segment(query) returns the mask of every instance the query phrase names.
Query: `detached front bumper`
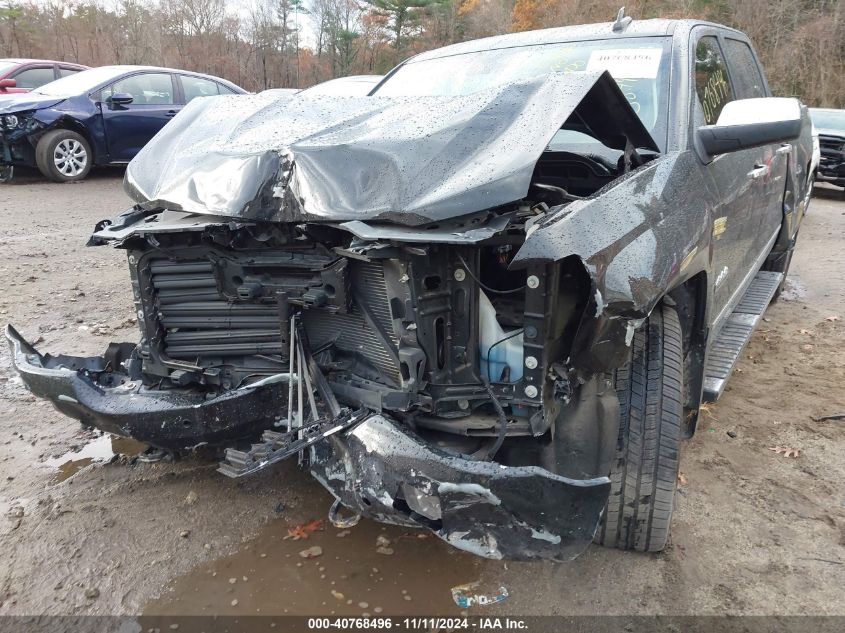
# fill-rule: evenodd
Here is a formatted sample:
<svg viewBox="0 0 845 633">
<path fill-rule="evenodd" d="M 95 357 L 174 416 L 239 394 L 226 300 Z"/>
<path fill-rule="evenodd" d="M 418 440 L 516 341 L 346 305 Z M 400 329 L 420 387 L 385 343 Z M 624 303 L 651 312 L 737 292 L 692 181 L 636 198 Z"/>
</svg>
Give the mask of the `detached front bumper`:
<svg viewBox="0 0 845 633">
<path fill-rule="evenodd" d="M 350 430 L 313 445 L 310 472 L 345 506 L 373 520 L 428 529 L 455 547 L 487 558 L 572 560 L 591 543 L 609 493 L 609 478 L 570 479 L 534 466 L 506 466 L 493 462 L 472 460 L 448 454 L 424 442 L 409 429 L 382 414 L 373 414 Z M 134 438 L 162 448 L 177 449 L 204 443 L 222 443 L 267 429 L 286 405 L 287 383 L 282 381 L 231 391 L 209 399 L 197 392 L 151 389 L 131 377 L 123 362 L 132 346 L 111 346 L 103 357 L 52 356 L 40 353 L 8 325 L 5 331 L 14 364 L 27 388 L 35 395 L 50 400 L 60 412 L 105 431 Z"/>
<path fill-rule="evenodd" d="M 270 426 L 285 405 L 287 385 L 280 382 L 230 391 L 208 399 L 202 393 L 155 390 L 144 386 L 140 380 L 132 380 L 122 366 L 107 357 L 82 357 L 42 355 L 11 326 L 7 326 L 5 332 L 14 365 L 26 386 L 34 395 L 50 400 L 59 411 L 86 424 L 108 432 L 133 438 L 164 449 L 182 449 L 205 443 L 219 443 L 255 434 Z"/>
<path fill-rule="evenodd" d="M 383 522 L 427 528 L 455 547 L 487 558 L 571 560 L 580 554 L 592 541 L 609 493 L 610 482 L 607 477 L 583 480 L 570 479 L 533 466 L 510 467 L 452 456 L 429 446 L 411 432 L 385 416 L 376 414 L 347 432 L 316 445 L 311 472 L 342 504 L 364 516 Z"/>
</svg>

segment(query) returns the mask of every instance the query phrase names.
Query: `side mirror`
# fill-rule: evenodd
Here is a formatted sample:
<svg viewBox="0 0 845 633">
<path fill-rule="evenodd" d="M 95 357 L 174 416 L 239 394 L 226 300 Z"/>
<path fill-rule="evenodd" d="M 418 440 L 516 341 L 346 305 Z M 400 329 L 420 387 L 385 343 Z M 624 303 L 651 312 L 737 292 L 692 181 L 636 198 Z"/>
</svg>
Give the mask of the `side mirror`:
<svg viewBox="0 0 845 633">
<path fill-rule="evenodd" d="M 7 78 L 0 80 L 0 88 L 14 88 L 17 84 L 15 79 Z"/>
<path fill-rule="evenodd" d="M 729 102 L 723 108 L 715 125 L 700 126 L 697 130 L 697 136 L 701 146 L 709 156 L 713 156 L 754 147 L 793 140 L 799 136 L 802 124 L 800 102 L 794 98 L 778 98 L 770 97 L 738 100 Z"/>
<path fill-rule="evenodd" d="M 113 94 L 105 100 L 109 105 L 126 105 L 130 104 L 134 101 L 134 97 L 128 93 L 124 93 L 118 92 Z"/>
</svg>

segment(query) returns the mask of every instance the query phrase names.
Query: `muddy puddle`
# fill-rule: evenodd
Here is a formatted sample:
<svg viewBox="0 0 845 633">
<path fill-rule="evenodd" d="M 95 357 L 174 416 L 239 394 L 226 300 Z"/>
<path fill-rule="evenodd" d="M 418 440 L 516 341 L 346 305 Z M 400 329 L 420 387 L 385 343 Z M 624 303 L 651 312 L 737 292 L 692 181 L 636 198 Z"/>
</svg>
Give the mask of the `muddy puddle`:
<svg viewBox="0 0 845 633">
<path fill-rule="evenodd" d="M 120 455 L 131 456 L 137 455 L 146 449 L 147 445 L 132 439 L 108 434 L 102 434 L 89 441 L 82 447 L 74 451 L 69 451 L 60 456 L 45 460 L 43 464 L 55 469 L 53 482 L 58 483 L 66 480 L 90 464 L 97 462 L 108 462 Z"/>
<path fill-rule="evenodd" d="M 339 530 L 325 522 L 306 539 L 294 540 L 284 538 L 297 522 L 279 519 L 268 524 L 258 537 L 235 554 L 200 566 L 174 582 L 160 598 L 148 604 L 143 612 L 149 616 L 220 615 L 328 615 L 349 616 L 461 614 L 452 598 L 451 587 L 479 580 L 482 569 L 481 559 L 456 550 L 425 532 L 381 525 L 364 519 L 354 528 Z M 299 553 L 316 546 L 322 553 L 314 558 L 303 558 Z M 379 553 L 378 548 L 394 553 Z"/>
</svg>

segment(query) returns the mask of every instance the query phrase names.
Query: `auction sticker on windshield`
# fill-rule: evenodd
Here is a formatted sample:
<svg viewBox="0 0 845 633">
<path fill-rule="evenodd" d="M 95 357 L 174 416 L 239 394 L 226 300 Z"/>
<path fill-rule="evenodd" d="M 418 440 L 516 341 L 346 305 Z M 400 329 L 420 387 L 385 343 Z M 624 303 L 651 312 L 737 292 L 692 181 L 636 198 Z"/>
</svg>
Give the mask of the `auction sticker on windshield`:
<svg viewBox="0 0 845 633">
<path fill-rule="evenodd" d="M 614 79 L 633 78 L 644 78 L 653 79 L 657 77 L 660 62 L 663 50 L 659 48 L 630 48 L 626 49 L 609 49 L 592 51 L 586 68 L 587 72 L 600 72 L 606 70 L 610 72 Z"/>
</svg>

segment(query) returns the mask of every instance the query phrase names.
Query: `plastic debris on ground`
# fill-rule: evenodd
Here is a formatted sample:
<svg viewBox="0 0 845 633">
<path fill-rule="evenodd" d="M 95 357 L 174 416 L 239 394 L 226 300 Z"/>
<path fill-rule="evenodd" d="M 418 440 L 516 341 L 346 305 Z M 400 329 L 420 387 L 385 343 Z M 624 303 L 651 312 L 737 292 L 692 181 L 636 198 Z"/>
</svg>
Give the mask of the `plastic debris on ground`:
<svg viewBox="0 0 845 633">
<path fill-rule="evenodd" d="M 491 591 L 482 591 L 482 586 L 480 581 L 470 583 L 456 586 L 451 589 L 452 596 L 456 605 L 461 608 L 468 608 L 472 606 L 481 606 L 494 604 L 504 601 L 509 595 L 507 590 L 503 585 Z"/>
</svg>

